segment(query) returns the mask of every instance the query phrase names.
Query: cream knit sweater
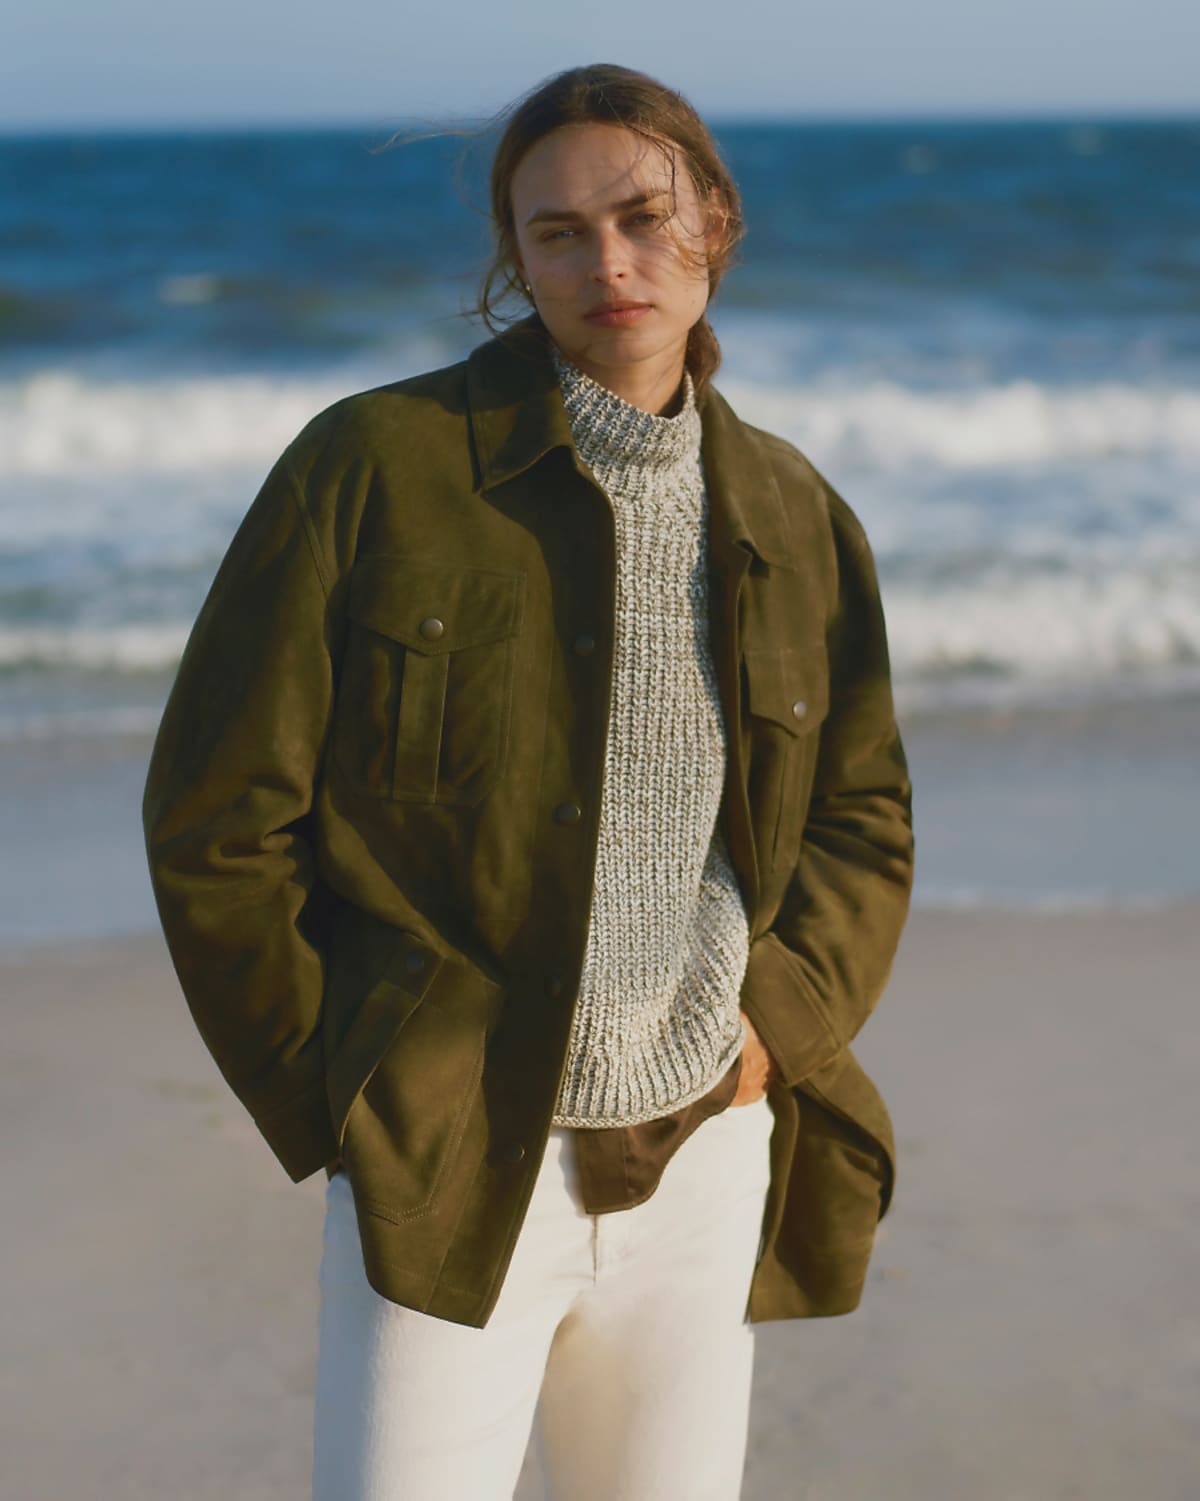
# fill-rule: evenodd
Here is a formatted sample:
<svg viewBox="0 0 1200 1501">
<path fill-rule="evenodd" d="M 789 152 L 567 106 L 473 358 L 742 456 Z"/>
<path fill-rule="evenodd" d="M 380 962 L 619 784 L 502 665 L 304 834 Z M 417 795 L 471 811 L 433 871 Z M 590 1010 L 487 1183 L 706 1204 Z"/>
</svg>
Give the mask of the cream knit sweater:
<svg viewBox="0 0 1200 1501">
<path fill-rule="evenodd" d="M 734 1060 L 744 1041 L 738 1002 L 749 950 L 748 922 L 739 887 L 717 821 L 725 771 L 725 730 L 709 643 L 707 568 L 708 499 L 700 459 L 701 425 L 690 377 L 685 377 L 685 402 L 677 417 L 658 417 L 626 402 L 556 355 L 558 375 L 576 449 L 610 499 L 615 517 L 617 564 L 615 654 L 610 725 L 606 749 L 594 891 L 580 987 L 554 1124 L 597 1128 L 631 1124 L 669 1113 L 705 1094 Z"/>
</svg>

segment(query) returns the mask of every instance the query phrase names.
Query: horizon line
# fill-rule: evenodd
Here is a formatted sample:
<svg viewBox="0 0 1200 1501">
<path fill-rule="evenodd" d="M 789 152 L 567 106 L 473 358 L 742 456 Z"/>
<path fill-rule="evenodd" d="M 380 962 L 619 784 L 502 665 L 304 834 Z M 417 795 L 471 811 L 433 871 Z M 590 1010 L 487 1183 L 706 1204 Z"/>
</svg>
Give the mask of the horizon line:
<svg viewBox="0 0 1200 1501">
<path fill-rule="evenodd" d="M 991 108 L 904 109 L 784 112 L 771 110 L 706 111 L 703 118 L 715 129 L 732 126 L 919 126 L 1037 124 L 1059 125 L 1200 124 L 1200 112 L 1195 105 L 1130 107 L 1083 105 L 1071 108 L 1060 106 L 998 106 Z M 431 116 L 383 117 L 340 115 L 303 118 L 292 116 L 166 117 L 159 119 L 83 118 L 54 122 L 0 120 L 0 138 L 47 138 L 86 134 L 122 136 L 141 135 L 300 133 L 317 131 L 348 132 L 467 127 L 485 129 L 493 116 L 479 117 L 448 113 L 436 121 Z"/>
</svg>

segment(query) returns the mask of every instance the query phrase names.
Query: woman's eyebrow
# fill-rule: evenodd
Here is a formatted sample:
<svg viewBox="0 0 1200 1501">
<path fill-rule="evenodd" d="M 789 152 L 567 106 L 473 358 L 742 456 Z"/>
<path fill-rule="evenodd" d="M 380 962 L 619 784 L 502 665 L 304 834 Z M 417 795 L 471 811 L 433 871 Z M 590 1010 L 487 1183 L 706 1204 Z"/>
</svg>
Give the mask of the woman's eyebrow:
<svg viewBox="0 0 1200 1501">
<path fill-rule="evenodd" d="M 537 211 L 525 221 L 526 227 L 545 221 L 579 221 L 584 217 L 580 212 L 568 209 L 546 208 Z M 609 205 L 612 210 L 622 212 L 647 204 L 666 195 L 664 189 L 651 192 L 644 192 Z"/>
</svg>

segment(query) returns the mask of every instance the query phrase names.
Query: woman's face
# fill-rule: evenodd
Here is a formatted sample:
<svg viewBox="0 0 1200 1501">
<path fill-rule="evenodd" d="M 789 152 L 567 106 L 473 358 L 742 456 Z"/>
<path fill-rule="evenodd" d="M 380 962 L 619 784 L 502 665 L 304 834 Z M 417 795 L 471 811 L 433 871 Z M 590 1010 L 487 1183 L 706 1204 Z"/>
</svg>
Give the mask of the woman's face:
<svg viewBox="0 0 1200 1501">
<path fill-rule="evenodd" d="M 706 260 L 708 215 L 677 147 L 665 149 L 620 125 L 587 124 L 562 127 L 539 140 L 523 157 L 514 173 L 511 191 L 517 247 L 517 270 L 530 286 L 539 315 L 562 352 L 581 369 L 619 393 L 681 378 L 687 333 L 703 314 L 710 294 Z"/>
</svg>

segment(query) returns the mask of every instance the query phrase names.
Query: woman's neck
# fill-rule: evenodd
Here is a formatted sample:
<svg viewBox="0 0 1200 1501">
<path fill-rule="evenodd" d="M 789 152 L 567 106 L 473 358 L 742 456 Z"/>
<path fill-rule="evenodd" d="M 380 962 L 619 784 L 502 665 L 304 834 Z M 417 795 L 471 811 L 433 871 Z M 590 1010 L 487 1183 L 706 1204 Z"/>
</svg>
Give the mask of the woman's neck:
<svg viewBox="0 0 1200 1501">
<path fill-rule="evenodd" d="M 671 351 L 665 358 L 647 360 L 627 365 L 603 365 L 566 351 L 559 352 L 578 369 L 628 403 L 653 415 L 670 417 L 680 413 L 684 397 L 683 382 L 685 364 L 683 351 Z"/>
</svg>

